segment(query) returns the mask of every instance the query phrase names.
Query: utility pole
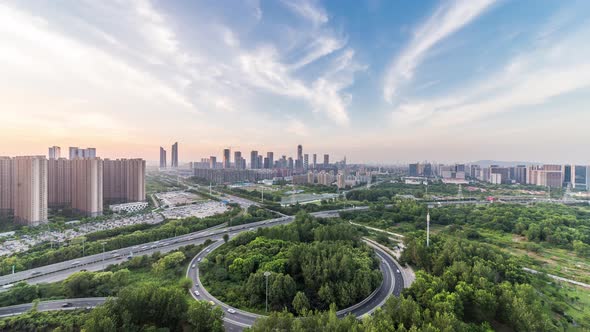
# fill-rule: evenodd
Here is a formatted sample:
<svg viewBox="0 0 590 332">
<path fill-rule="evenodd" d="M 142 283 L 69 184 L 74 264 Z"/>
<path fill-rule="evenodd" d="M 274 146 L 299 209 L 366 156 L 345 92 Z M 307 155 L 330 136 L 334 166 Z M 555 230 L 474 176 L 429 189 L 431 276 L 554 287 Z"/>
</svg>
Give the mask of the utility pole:
<svg viewBox="0 0 590 332">
<path fill-rule="evenodd" d="M 15 266 L 13 263 L 12 268 L 12 274 L 15 274 Z"/>
<path fill-rule="evenodd" d="M 104 268 L 105 252 L 105 247 L 106 243 L 105 242 L 101 242 L 103 249 L 102 258 L 103 266 L 103 270 Z"/>
<path fill-rule="evenodd" d="M 266 279 L 266 312 L 268 312 L 268 277 L 270 276 L 271 272 L 267 271 L 263 273 Z"/>
<path fill-rule="evenodd" d="M 83 258 L 85 255 L 85 238 L 83 238 Z"/>
<path fill-rule="evenodd" d="M 261 187 L 261 199 L 263 205 L 264 202 L 264 187 Z"/>
</svg>

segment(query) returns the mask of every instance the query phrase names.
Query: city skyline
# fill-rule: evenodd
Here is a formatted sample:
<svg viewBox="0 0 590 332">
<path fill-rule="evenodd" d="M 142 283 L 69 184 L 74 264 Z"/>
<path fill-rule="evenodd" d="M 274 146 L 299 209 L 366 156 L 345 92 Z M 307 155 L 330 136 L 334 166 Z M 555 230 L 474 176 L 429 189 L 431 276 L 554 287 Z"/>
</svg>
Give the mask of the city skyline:
<svg viewBox="0 0 590 332">
<path fill-rule="evenodd" d="M 223 146 L 237 146 L 244 153 L 254 150 L 294 156 L 292 147 L 302 143 L 311 152 L 327 151 L 335 158 L 347 157 L 353 163 L 405 163 L 423 159 L 445 162 L 466 162 L 486 159 L 557 163 L 590 164 L 582 143 L 589 141 L 590 69 L 590 27 L 588 20 L 589 2 L 521 1 L 424 1 L 417 3 L 386 2 L 259 1 L 200 3 L 185 1 L 168 2 L 143 0 L 118 3 L 89 2 L 41 3 L 30 1 L 8 1 L 0 4 L 0 36 L 8 46 L 0 56 L 0 97 L 3 101 L 0 128 L 0 155 L 46 155 L 48 145 L 62 146 L 64 156 L 68 146 L 92 146 L 111 158 L 129 157 L 157 161 L 160 142 L 180 142 L 179 162 L 194 161 L 201 156 L 218 155 Z"/>
</svg>

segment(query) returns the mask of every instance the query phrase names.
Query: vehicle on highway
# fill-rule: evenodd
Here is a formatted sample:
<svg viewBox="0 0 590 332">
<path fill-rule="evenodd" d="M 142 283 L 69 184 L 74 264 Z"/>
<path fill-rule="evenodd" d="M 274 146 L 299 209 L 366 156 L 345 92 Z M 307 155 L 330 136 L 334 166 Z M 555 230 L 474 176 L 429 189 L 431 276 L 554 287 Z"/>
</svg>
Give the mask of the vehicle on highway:
<svg viewBox="0 0 590 332">
<path fill-rule="evenodd" d="M 201 260 L 201 258 L 199 258 L 198 257 L 197 262 L 200 262 Z"/>
<path fill-rule="evenodd" d="M 216 304 L 214 302 L 210 300 L 209 303 L 209 304 L 214 305 Z"/>
<path fill-rule="evenodd" d="M 236 312 L 234 309 L 230 308 L 226 311 L 231 314 L 235 314 Z"/>
<path fill-rule="evenodd" d="M 397 273 L 401 273 L 399 269 L 396 270 Z"/>
<path fill-rule="evenodd" d="M 193 268 L 193 270 L 196 266 L 196 264 L 192 264 L 191 268 Z"/>
<path fill-rule="evenodd" d="M 71 263 L 72 266 L 77 265 L 81 262 L 79 261 L 75 261 Z"/>
<path fill-rule="evenodd" d="M 39 271 L 34 271 L 30 274 L 33 276 L 41 274 L 41 272 Z"/>
<path fill-rule="evenodd" d="M 198 288 L 199 286 L 198 282 L 197 284 L 196 282 L 195 287 Z"/>
<path fill-rule="evenodd" d="M 249 231 L 253 231 L 255 229 L 253 228 L 249 228 Z"/>
<path fill-rule="evenodd" d="M 70 307 L 72 307 L 72 303 L 68 302 L 64 303 L 60 306 L 63 308 Z"/>
<path fill-rule="evenodd" d="M 88 306 L 84 308 L 87 310 L 91 310 L 94 308 L 90 306 Z"/>
<path fill-rule="evenodd" d="M 8 289 L 14 286 L 14 284 L 5 284 L 7 285 L 3 285 L 2 288 L 3 289 Z"/>
<path fill-rule="evenodd" d="M 212 249 L 207 249 L 206 252 L 210 252 L 211 250 Z"/>
</svg>

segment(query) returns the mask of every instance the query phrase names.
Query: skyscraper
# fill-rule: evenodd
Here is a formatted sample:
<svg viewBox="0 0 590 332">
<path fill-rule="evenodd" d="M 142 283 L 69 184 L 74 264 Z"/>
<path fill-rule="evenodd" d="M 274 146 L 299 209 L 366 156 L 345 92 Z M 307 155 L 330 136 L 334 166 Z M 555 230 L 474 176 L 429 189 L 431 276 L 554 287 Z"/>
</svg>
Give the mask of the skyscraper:
<svg viewBox="0 0 590 332">
<path fill-rule="evenodd" d="M 586 191 L 590 190 L 590 166 L 583 166 L 577 165 L 572 167 L 572 171 L 573 179 L 572 184 L 575 189 L 582 190 L 586 190 Z"/>
<path fill-rule="evenodd" d="M 105 202 L 110 204 L 130 202 L 145 201 L 146 197 L 145 190 L 145 161 L 142 159 L 118 159 L 114 160 L 106 159 L 104 161 L 103 193 Z"/>
<path fill-rule="evenodd" d="M 93 217 L 102 215 L 103 209 L 103 161 L 99 158 L 81 158 L 70 161 L 71 165 L 71 207 L 76 212 L 84 215 Z"/>
<path fill-rule="evenodd" d="M 209 166 L 210 166 L 209 168 L 213 169 L 217 168 L 217 165 L 216 156 L 210 156 L 209 160 L 210 164 Z"/>
<path fill-rule="evenodd" d="M 71 160 L 79 158 L 95 158 L 96 156 L 96 150 L 95 148 L 91 148 L 81 149 L 77 147 L 69 147 L 69 159 Z"/>
<path fill-rule="evenodd" d="M 166 157 L 166 150 L 162 147 L 160 147 L 160 168 L 166 168 L 167 164 Z"/>
<path fill-rule="evenodd" d="M 48 148 L 48 159 L 59 159 L 61 155 L 61 148 L 57 146 L 53 146 Z"/>
<path fill-rule="evenodd" d="M 287 167 L 289 170 L 293 170 L 294 166 L 293 158 L 291 157 L 289 157 L 287 161 Z"/>
<path fill-rule="evenodd" d="M 224 169 L 228 169 L 231 167 L 231 163 L 230 156 L 231 152 L 229 148 L 223 150 L 223 167 Z"/>
<path fill-rule="evenodd" d="M 77 158 L 78 158 L 78 152 L 79 148 L 77 147 L 69 147 L 69 159 L 71 160 Z"/>
<path fill-rule="evenodd" d="M 309 168 L 309 154 L 304 154 L 303 161 L 303 169 L 307 171 Z"/>
<path fill-rule="evenodd" d="M 242 159 L 241 152 L 239 151 L 235 151 L 234 154 L 234 165 L 236 169 L 242 169 Z M 230 150 L 228 149 L 227 149 L 226 150 Z M 225 152 L 225 150 L 223 151 Z"/>
<path fill-rule="evenodd" d="M 296 165 L 295 167 L 300 170 L 301 169 L 303 168 L 303 152 L 302 145 L 298 145 L 297 148 L 297 154 Z"/>
<path fill-rule="evenodd" d="M 272 152 L 267 152 L 267 155 L 269 167 L 267 167 L 272 169 L 274 166 L 274 153 Z"/>
<path fill-rule="evenodd" d="M 15 157 L 13 160 L 13 172 L 12 197 L 14 217 L 15 222 L 27 225 L 36 225 L 47 221 L 47 159 L 43 156 L 26 156 L 22 157 Z"/>
<path fill-rule="evenodd" d="M 62 208 L 71 206 L 72 195 L 71 186 L 71 167 L 72 163 L 70 160 L 63 158 L 53 159 L 48 160 L 48 208 Z"/>
<path fill-rule="evenodd" d="M 323 165 L 324 167 L 328 167 L 329 165 L 329 154 L 324 154 L 324 158 Z"/>
<path fill-rule="evenodd" d="M 176 142 L 172 145 L 171 160 L 171 167 L 174 168 L 178 168 L 178 142 Z"/>
<path fill-rule="evenodd" d="M 13 209 L 12 198 L 12 193 L 13 185 L 12 187 L 13 177 L 13 162 L 12 158 L 8 157 L 4 157 L 0 156 L 0 215 L 7 215 Z"/>
<path fill-rule="evenodd" d="M 317 154 L 314 153 L 313 156 L 313 161 L 312 165 L 314 166 L 312 166 L 314 170 L 317 169 Z"/>
<path fill-rule="evenodd" d="M 252 152 L 251 150 L 250 164 L 250 168 L 253 169 L 257 169 L 259 168 L 258 163 L 258 151 L 254 150 Z"/>
</svg>

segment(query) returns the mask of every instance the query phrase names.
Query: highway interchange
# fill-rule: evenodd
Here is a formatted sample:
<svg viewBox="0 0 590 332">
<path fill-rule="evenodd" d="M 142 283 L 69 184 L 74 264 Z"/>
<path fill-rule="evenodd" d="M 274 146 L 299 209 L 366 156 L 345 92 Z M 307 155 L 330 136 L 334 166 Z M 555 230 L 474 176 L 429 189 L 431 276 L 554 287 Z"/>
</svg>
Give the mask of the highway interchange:
<svg viewBox="0 0 590 332">
<path fill-rule="evenodd" d="M 215 248 L 223 244 L 223 234 L 228 234 L 231 238 L 244 231 L 290 223 L 294 220 L 294 216 L 281 216 L 281 217 L 243 225 L 227 227 L 220 225 L 200 231 L 162 240 L 129 247 L 49 265 L 0 277 L 0 286 L 4 292 L 17 282 L 24 281 L 30 284 L 47 283 L 64 280 L 73 273 L 84 270 L 91 271 L 99 271 L 112 264 L 119 264 L 125 261 L 128 257 L 138 255 L 150 255 L 158 251 L 162 253 L 168 252 L 190 244 L 201 244 L 208 240 L 215 242 L 192 259 L 186 273 L 193 281 L 192 296 L 197 299 L 211 301 L 223 308 L 225 313 L 224 322 L 227 331 L 241 331 L 244 327 L 251 326 L 256 319 L 260 316 L 233 308 L 221 302 L 212 296 L 201 286 L 198 275 L 198 261 L 204 257 Z M 381 268 L 383 275 L 383 281 L 379 288 L 365 300 L 358 304 L 338 312 L 339 317 L 350 313 L 358 317 L 369 314 L 382 305 L 391 294 L 398 296 L 404 288 L 403 278 L 395 261 L 387 252 L 369 243 L 373 247 L 381 261 Z M 71 310 L 76 308 L 89 309 L 104 302 L 105 298 L 90 298 L 88 299 L 74 299 L 40 302 L 37 309 L 41 311 L 54 310 Z M 0 317 L 15 315 L 24 313 L 32 308 L 32 304 L 25 304 L 0 308 Z M 337 217 L 341 211 L 366 209 L 366 207 L 354 207 L 352 208 L 311 213 L 314 217 Z M 231 197 L 240 203 L 245 199 Z"/>
</svg>

